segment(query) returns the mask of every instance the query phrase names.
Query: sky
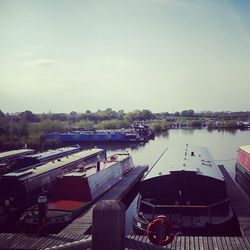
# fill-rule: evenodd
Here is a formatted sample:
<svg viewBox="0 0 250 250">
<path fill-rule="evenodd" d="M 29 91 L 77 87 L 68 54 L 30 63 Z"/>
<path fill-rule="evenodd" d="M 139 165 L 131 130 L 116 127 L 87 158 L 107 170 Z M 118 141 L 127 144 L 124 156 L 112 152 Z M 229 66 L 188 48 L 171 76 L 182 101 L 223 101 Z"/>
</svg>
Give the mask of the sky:
<svg viewBox="0 0 250 250">
<path fill-rule="evenodd" d="M 197 111 L 250 111 L 250 1 L 244 0 L 128 0 L 17 0 L 0 0 L 0 110 L 11 113 L 29 110 L 35 113 L 52 112 L 79 112 L 103 110 L 107 108 L 128 111 L 148 109 L 154 112 L 172 112 L 190 109 Z"/>
</svg>

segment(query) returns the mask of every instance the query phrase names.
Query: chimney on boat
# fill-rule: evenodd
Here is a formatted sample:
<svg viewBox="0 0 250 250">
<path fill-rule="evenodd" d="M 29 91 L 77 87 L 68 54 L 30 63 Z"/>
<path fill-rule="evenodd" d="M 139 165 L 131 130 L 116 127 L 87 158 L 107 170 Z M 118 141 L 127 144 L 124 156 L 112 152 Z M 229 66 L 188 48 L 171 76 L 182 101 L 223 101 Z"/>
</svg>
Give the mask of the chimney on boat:
<svg viewBox="0 0 250 250">
<path fill-rule="evenodd" d="M 41 235 L 42 235 L 46 234 L 47 220 L 47 211 L 48 205 L 47 200 L 47 196 L 42 195 L 44 196 L 39 196 L 38 199 L 38 203 L 39 219 L 39 226 L 40 230 L 39 230 Z"/>
<path fill-rule="evenodd" d="M 100 161 L 97 161 L 97 171 L 100 171 Z"/>
</svg>

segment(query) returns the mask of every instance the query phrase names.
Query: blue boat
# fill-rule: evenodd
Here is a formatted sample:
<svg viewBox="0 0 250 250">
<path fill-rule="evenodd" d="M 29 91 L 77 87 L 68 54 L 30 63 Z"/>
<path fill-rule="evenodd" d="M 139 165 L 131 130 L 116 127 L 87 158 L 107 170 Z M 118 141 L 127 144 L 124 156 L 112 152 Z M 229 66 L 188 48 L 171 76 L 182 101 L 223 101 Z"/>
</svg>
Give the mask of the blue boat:
<svg viewBox="0 0 250 250">
<path fill-rule="evenodd" d="M 55 132 L 47 134 L 46 137 L 47 140 L 54 140 L 62 142 L 140 142 L 144 141 L 144 137 L 135 130 L 133 129 L 123 129 L 119 130 L 102 130 L 80 131 L 74 131 L 66 133 Z"/>
</svg>

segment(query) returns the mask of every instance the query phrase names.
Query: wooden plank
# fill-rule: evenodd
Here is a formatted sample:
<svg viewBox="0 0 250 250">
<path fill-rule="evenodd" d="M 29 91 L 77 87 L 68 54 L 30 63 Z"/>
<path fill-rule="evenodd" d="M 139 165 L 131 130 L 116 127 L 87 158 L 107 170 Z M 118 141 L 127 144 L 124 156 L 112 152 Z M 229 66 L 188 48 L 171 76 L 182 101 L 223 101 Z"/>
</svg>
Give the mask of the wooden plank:
<svg viewBox="0 0 250 250">
<path fill-rule="evenodd" d="M 211 249 L 213 249 L 213 246 L 212 237 L 208 236 L 210 237 L 207 237 L 208 248 Z"/>
<path fill-rule="evenodd" d="M 230 245 L 230 249 L 237 249 L 237 246 L 235 242 L 234 237 L 229 237 Z"/>
<path fill-rule="evenodd" d="M 226 237 L 219 237 L 221 238 L 222 246 L 223 249 L 227 250 L 228 248 L 225 238 Z"/>
<path fill-rule="evenodd" d="M 195 237 L 191 236 L 189 238 L 189 244 L 190 250 L 195 250 L 195 243 L 194 238 Z"/>
<path fill-rule="evenodd" d="M 54 246 L 58 244 L 58 245 L 62 242 L 64 242 L 60 236 L 58 235 L 49 235 L 49 237 L 47 237 L 45 242 L 44 243 L 41 247 L 44 248 L 50 247 Z"/>
<path fill-rule="evenodd" d="M 215 250 L 219 250 L 216 239 L 216 237 L 211 237 L 213 245 L 213 249 Z"/>
<path fill-rule="evenodd" d="M 199 236 L 198 238 L 199 244 L 199 249 L 204 250 L 204 242 L 203 241 L 204 237 Z"/>
<path fill-rule="evenodd" d="M 185 248 L 185 244 L 186 238 L 187 237 L 183 236 L 178 237 L 180 238 L 180 248 L 178 249 L 184 250 Z"/>
<path fill-rule="evenodd" d="M 34 235 L 24 235 L 23 233 L 21 240 L 19 238 L 16 246 L 17 248 L 21 247 L 25 249 L 29 249 L 28 248 L 32 249 L 32 244 L 34 244 L 34 243 L 38 238 L 38 236 L 36 235 L 32 236 Z M 14 246 L 13 248 L 15 248 Z"/>
<path fill-rule="evenodd" d="M 202 237 L 203 240 L 203 244 L 204 250 L 209 250 L 208 242 L 207 237 L 203 236 L 205 237 Z"/>
<path fill-rule="evenodd" d="M 12 242 L 9 242 L 10 247 L 13 248 L 18 247 L 20 240 L 21 242 L 24 236 L 24 234 L 16 234 L 16 237 L 13 238 Z"/>
<path fill-rule="evenodd" d="M 236 249 L 241 249 L 241 245 L 239 239 L 239 237 L 233 237 L 235 243 Z"/>
<path fill-rule="evenodd" d="M 39 249 L 43 247 L 44 243 L 47 239 L 44 237 L 40 237 L 40 238 L 33 242 L 31 246 L 32 249 Z"/>
<path fill-rule="evenodd" d="M 199 249 L 199 240 L 198 236 L 194 236 L 194 239 L 195 249 Z"/>
<path fill-rule="evenodd" d="M 248 237 L 243 237 L 245 244 L 247 247 L 247 249 L 250 249 L 250 239 L 249 241 L 250 238 Z"/>
<path fill-rule="evenodd" d="M 177 237 L 176 235 L 173 240 L 169 245 L 169 248 L 174 249 L 176 249 Z"/>
<path fill-rule="evenodd" d="M 222 238 L 220 237 L 216 237 L 217 244 L 219 249 L 223 249 L 222 240 Z"/>
<path fill-rule="evenodd" d="M 189 241 L 190 237 L 189 236 L 185 236 L 185 242 L 184 249 L 189 249 L 189 244 L 190 246 Z"/>
<path fill-rule="evenodd" d="M 226 246 L 227 244 L 228 249 L 232 249 L 230 248 L 231 246 L 230 237 L 227 236 L 225 237 L 224 238 L 226 242 Z"/>
<path fill-rule="evenodd" d="M 175 248 L 178 249 L 180 249 L 181 245 L 181 236 L 176 236 Z"/>
<path fill-rule="evenodd" d="M 238 239 L 241 245 L 241 249 L 249 249 L 249 246 L 247 246 L 243 237 L 238 237 Z"/>
</svg>

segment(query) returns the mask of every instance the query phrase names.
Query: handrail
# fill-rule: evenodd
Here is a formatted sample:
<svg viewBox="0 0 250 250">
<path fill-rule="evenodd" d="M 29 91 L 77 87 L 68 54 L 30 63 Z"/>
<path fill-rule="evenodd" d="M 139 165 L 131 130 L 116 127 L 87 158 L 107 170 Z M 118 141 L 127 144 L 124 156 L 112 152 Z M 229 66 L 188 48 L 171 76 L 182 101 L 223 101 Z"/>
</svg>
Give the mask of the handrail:
<svg viewBox="0 0 250 250">
<path fill-rule="evenodd" d="M 142 199 L 141 203 L 142 203 L 149 206 L 153 208 L 180 208 L 178 207 L 187 208 L 211 208 L 221 204 L 225 203 L 229 201 L 229 199 L 224 199 L 224 200 L 217 202 L 207 206 L 208 205 L 185 205 L 181 204 L 177 205 L 169 205 L 171 204 L 163 205 L 156 205 L 149 202 L 143 201 Z"/>
</svg>

